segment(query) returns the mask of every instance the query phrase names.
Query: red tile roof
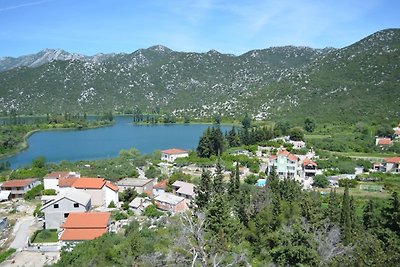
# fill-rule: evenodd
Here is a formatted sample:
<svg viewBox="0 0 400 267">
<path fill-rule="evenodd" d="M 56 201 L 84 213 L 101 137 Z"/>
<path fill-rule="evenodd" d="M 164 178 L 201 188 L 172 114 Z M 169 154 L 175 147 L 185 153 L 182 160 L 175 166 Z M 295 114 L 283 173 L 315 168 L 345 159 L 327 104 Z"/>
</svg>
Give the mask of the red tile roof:
<svg viewBox="0 0 400 267">
<path fill-rule="evenodd" d="M 305 159 L 303 162 L 303 166 L 311 165 L 316 166 L 318 166 L 316 165 L 318 164 L 313 161 L 309 159 Z"/>
<path fill-rule="evenodd" d="M 390 145 L 392 142 L 393 141 L 389 138 L 379 138 L 378 141 L 378 145 Z"/>
<path fill-rule="evenodd" d="M 18 180 L 9 180 L 4 182 L 1 187 L 25 187 L 29 185 L 30 184 L 36 180 L 32 179 L 20 179 Z"/>
<path fill-rule="evenodd" d="M 67 178 L 69 176 L 69 172 L 52 172 L 48 174 L 43 178 L 46 179 L 62 178 Z"/>
<path fill-rule="evenodd" d="M 104 234 L 108 232 L 108 228 L 104 228 L 102 229 L 65 229 L 59 239 L 65 241 L 73 241 L 88 240 L 92 240 L 103 235 Z"/>
<path fill-rule="evenodd" d="M 163 180 L 157 183 L 153 186 L 153 188 L 158 189 L 165 189 L 166 187 L 166 185 L 168 181 L 168 179 L 164 180 Z"/>
<path fill-rule="evenodd" d="M 277 156 L 276 155 L 272 155 L 268 158 L 271 160 L 273 160 L 277 158 Z"/>
<path fill-rule="evenodd" d="M 73 184 L 72 186 L 76 188 L 96 189 L 100 189 L 104 186 L 106 182 L 105 182 L 104 178 L 78 178 Z"/>
<path fill-rule="evenodd" d="M 169 149 L 161 151 L 162 153 L 169 154 L 179 154 L 188 153 L 188 151 L 180 149 L 174 148 L 170 149 Z"/>
<path fill-rule="evenodd" d="M 72 187 L 72 185 L 80 178 L 60 178 L 58 182 L 59 183 L 59 187 Z"/>
<path fill-rule="evenodd" d="M 114 191 L 118 191 L 120 189 L 118 187 L 110 182 L 107 181 L 106 184 L 107 187 Z"/>
<path fill-rule="evenodd" d="M 73 212 L 75 213 L 70 213 L 66 220 L 61 226 L 62 228 L 67 229 L 87 229 L 104 228 L 108 227 L 108 226 L 110 219 L 111 213 L 109 212 L 94 212 L 90 213 L 78 212 Z"/>
<path fill-rule="evenodd" d="M 384 158 L 384 161 L 388 163 L 400 163 L 400 157 L 391 157 L 387 158 Z"/>
<path fill-rule="evenodd" d="M 293 161 L 297 161 L 298 159 L 298 157 L 285 150 L 282 150 L 278 151 L 277 155 L 280 156 L 284 156 L 288 158 L 289 160 Z"/>
</svg>

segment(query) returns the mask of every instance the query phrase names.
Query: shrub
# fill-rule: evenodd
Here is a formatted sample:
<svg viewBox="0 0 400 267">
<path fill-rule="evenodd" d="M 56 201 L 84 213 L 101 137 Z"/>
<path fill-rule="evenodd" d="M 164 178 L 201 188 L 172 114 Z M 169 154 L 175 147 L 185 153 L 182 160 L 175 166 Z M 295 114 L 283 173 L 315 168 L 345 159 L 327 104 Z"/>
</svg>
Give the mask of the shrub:
<svg viewBox="0 0 400 267">
<path fill-rule="evenodd" d="M 148 208 L 147 206 L 144 212 L 144 215 L 149 217 L 152 218 L 157 218 L 163 215 L 163 212 L 159 211 L 154 204 L 153 205 L 149 205 Z"/>
<path fill-rule="evenodd" d="M 345 187 L 346 183 L 348 183 L 349 188 L 354 188 L 358 185 L 358 181 L 354 179 L 339 179 L 338 183 L 339 185 L 339 187 Z"/>
<path fill-rule="evenodd" d="M 313 186 L 316 187 L 325 188 L 329 186 L 329 180 L 323 175 L 316 175 L 313 180 Z"/>
<path fill-rule="evenodd" d="M 114 202 L 115 201 L 111 201 L 108 206 L 108 208 L 116 208 L 116 206 Z"/>
<path fill-rule="evenodd" d="M 3 252 L 0 252 L 0 263 L 4 261 L 11 255 L 15 252 L 16 252 L 16 249 L 12 248 L 9 249 Z"/>
<path fill-rule="evenodd" d="M 45 189 L 44 191 L 43 189 L 41 194 L 44 195 L 57 195 L 56 190 L 54 189 Z"/>
</svg>

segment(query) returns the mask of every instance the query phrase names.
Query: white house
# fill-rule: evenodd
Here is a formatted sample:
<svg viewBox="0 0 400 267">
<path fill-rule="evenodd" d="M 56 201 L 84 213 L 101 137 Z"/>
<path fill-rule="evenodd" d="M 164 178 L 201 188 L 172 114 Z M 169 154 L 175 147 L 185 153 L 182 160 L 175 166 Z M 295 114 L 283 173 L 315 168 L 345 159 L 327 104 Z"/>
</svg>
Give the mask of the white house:
<svg viewBox="0 0 400 267">
<path fill-rule="evenodd" d="M 267 159 L 268 167 L 268 172 L 267 170 L 268 176 L 272 170 L 272 168 L 276 168 L 276 172 L 279 177 L 284 178 L 297 178 L 299 177 L 301 172 L 302 167 L 301 169 L 300 161 L 298 157 L 285 150 L 279 150 L 276 155 L 272 155 Z"/>
<path fill-rule="evenodd" d="M 80 174 L 76 172 L 52 172 L 48 174 L 43 178 L 44 188 L 45 189 L 53 189 L 57 191 L 58 193 L 59 189 L 59 181 L 60 179 L 73 178 L 79 178 L 80 176 Z"/>
<path fill-rule="evenodd" d="M 184 197 L 185 199 L 190 200 L 194 197 L 195 193 L 194 192 L 194 184 L 181 181 L 175 181 L 172 185 L 173 189 L 173 193 L 177 195 L 178 196 Z"/>
<path fill-rule="evenodd" d="M 91 196 L 91 202 L 93 206 L 108 206 L 113 200 L 115 205 L 117 205 L 119 201 L 118 194 L 118 190 L 119 190 L 117 186 L 107 181 L 103 178 L 78 178 L 69 186 L 77 189 L 87 193 Z M 73 178 L 68 178 L 63 181 L 68 181 Z"/>
<path fill-rule="evenodd" d="M 55 199 L 45 204 L 40 210 L 44 213 L 45 219 L 45 229 L 56 229 L 60 228 L 61 224 L 64 222 L 71 212 L 86 212 L 90 210 L 91 206 L 91 196 L 86 193 L 74 188 L 71 188 L 57 195 Z"/>
<path fill-rule="evenodd" d="M 383 162 L 384 170 L 385 172 L 400 173 L 400 157 L 392 157 L 388 158 L 384 158 L 384 164 Z"/>
<path fill-rule="evenodd" d="M 161 151 L 161 160 L 167 161 L 169 162 L 173 162 L 178 158 L 188 157 L 189 156 L 189 152 L 185 150 L 174 148 L 170 149 L 169 149 Z"/>
</svg>

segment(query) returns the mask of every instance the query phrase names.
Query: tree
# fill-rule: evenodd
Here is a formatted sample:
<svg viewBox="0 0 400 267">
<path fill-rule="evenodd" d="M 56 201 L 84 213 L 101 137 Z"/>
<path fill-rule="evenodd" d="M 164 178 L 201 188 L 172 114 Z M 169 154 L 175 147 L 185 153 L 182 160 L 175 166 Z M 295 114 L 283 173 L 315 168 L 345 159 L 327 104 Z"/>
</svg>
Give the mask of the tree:
<svg viewBox="0 0 400 267">
<path fill-rule="evenodd" d="M 315 127 L 315 121 L 309 118 L 306 118 L 304 122 L 304 130 L 311 133 L 312 132 L 314 131 Z"/>
<path fill-rule="evenodd" d="M 159 176 L 160 174 L 161 176 L 161 171 L 157 168 L 153 166 L 150 166 L 145 172 L 145 176 L 148 178 L 155 178 Z"/>
<path fill-rule="evenodd" d="M 216 114 L 214 117 L 214 120 L 215 124 L 219 125 L 221 122 L 222 118 L 220 114 Z"/>
<path fill-rule="evenodd" d="M 325 188 L 329 186 L 329 180 L 325 177 L 327 176 L 321 175 L 315 175 L 317 176 L 313 177 L 313 184 L 311 184 L 315 187 Z"/>
<path fill-rule="evenodd" d="M 386 220 L 385 224 L 387 228 L 388 228 L 392 231 L 400 235 L 400 205 L 397 192 L 393 192 L 390 201 L 391 201 L 391 205 L 387 208 L 383 210 L 383 216 Z"/>
<path fill-rule="evenodd" d="M 223 177 L 223 167 L 222 167 L 220 158 L 219 157 L 216 165 L 216 169 L 213 181 L 213 191 L 217 194 L 221 194 L 224 192 Z"/>
<path fill-rule="evenodd" d="M 390 125 L 384 124 L 379 126 L 376 132 L 376 135 L 380 137 L 390 137 L 394 134 L 394 130 L 393 129 Z"/>
<path fill-rule="evenodd" d="M 46 158 L 44 156 L 40 156 L 35 158 L 32 160 L 32 167 L 37 168 L 42 168 L 44 167 L 46 162 Z"/>
<path fill-rule="evenodd" d="M 378 219 L 375 212 L 375 205 L 373 201 L 374 200 L 369 200 L 365 206 L 363 210 L 363 224 L 365 229 L 368 229 L 366 230 L 372 229 L 378 226 Z"/>
<path fill-rule="evenodd" d="M 228 133 L 226 137 L 229 147 L 236 147 L 240 146 L 240 137 L 235 128 L 236 127 L 232 127 L 232 128 Z"/>
<path fill-rule="evenodd" d="M 346 184 L 343 196 L 342 205 L 341 219 L 340 221 L 342 226 L 343 232 L 343 242 L 346 246 L 347 245 L 351 242 L 351 234 L 352 226 L 351 221 L 352 217 L 351 210 L 351 206 L 349 192 L 349 187 L 347 182 Z"/>
<path fill-rule="evenodd" d="M 247 112 L 242 120 L 242 125 L 244 129 L 249 129 L 251 126 L 251 120 L 252 120 L 248 113 Z"/>
<path fill-rule="evenodd" d="M 331 188 L 330 194 L 329 197 L 327 213 L 327 216 L 331 222 L 332 223 L 339 223 L 340 221 L 340 202 L 337 196 L 336 191 L 335 189 Z"/>
<path fill-rule="evenodd" d="M 295 128 L 291 128 L 288 133 L 289 135 L 291 140 L 296 141 L 303 141 L 304 139 L 304 134 L 303 130 L 299 127 L 293 127 Z"/>
<path fill-rule="evenodd" d="M 235 198 L 239 192 L 240 182 L 239 163 L 240 162 L 236 162 L 235 172 L 232 172 L 230 176 L 229 191 L 228 189 L 231 198 Z"/>
<path fill-rule="evenodd" d="M 194 203 L 196 208 L 200 210 L 202 210 L 206 208 L 210 200 L 211 192 L 212 189 L 211 176 L 210 172 L 203 169 L 202 174 L 200 178 L 200 182 L 198 186 L 193 190 L 195 190 L 195 194 Z"/>
</svg>

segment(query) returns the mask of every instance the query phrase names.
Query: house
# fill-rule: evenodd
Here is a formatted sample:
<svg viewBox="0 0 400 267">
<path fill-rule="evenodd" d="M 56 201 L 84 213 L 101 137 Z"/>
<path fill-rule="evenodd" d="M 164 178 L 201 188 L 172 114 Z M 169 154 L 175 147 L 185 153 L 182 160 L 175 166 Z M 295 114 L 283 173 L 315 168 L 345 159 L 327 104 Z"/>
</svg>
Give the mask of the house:
<svg viewBox="0 0 400 267">
<path fill-rule="evenodd" d="M 293 149 L 295 149 L 299 150 L 305 148 L 306 146 L 304 141 L 294 141 L 290 140 L 287 142 L 293 145 Z"/>
<path fill-rule="evenodd" d="M 63 190 L 67 190 L 72 187 L 72 185 L 80 178 L 78 177 L 73 177 L 69 178 L 61 178 L 58 180 L 58 184 L 59 192 L 62 192 Z"/>
<path fill-rule="evenodd" d="M 185 211 L 187 208 L 186 202 L 184 197 L 177 196 L 173 194 L 169 193 L 165 193 L 159 195 L 154 198 L 157 208 L 166 211 L 174 212 L 175 213 Z"/>
<path fill-rule="evenodd" d="M 140 215 L 148 206 L 152 205 L 152 203 L 150 199 L 148 197 L 144 198 L 140 197 L 136 197 L 136 198 L 132 200 L 129 204 L 129 208 L 130 208 L 136 213 L 134 214 Z"/>
<path fill-rule="evenodd" d="M 112 201 L 117 205 L 119 201 L 118 192 L 119 191 L 118 187 L 102 178 L 78 178 L 71 186 L 87 193 L 91 196 L 91 202 L 93 206 L 108 206 Z"/>
<path fill-rule="evenodd" d="M 396 127 L 398 128 L 394 128 L 394 136 L 397 140 L 398 139 L 400 138 L 400 128 Z"/>
<path fill-rule="evenodd" d="M 392 142 L 391 138 L 382 137 L 378 137 L 377 139 L 376 137 L 376 146 L 378 146 L 382 148 L 383 149 L 389 147 L 393 145 L 393 140 Z"/>
<path fill-rule="evenodd" d="M 298 157 L 285 150 L 279 150 L 276 155 L 271 155 L 267 160 L 267 162 L 268 166 L 267 171 L 268 176 L 272 170 L 272 168 L 275 168 L 276 170 L 277 175 L 282 178 L 296 178 L 300 176 L 301 169 L 300 162 Z"/>
<path fill-rule="evenodd" d="M 169 162 L 173 162 L 178 158 L 188 157 L 189 156 L 189 152 L 185 150 L 174 148 L 170 149 L 169 149 L 161 151 L 161 160 Z"/>
<path fill-rule="evenodd" d="M 86 193 L 74 188 L 71 188 L 59 194 L 56 197 L 56 198 L 44 205 L 40 210 L 44 213 L 45 219 L 45 229 L 58 229 L 67 218 L 71 212 L 88 212 L 91 208 L 91 196 Z"/>
<path fill-rule="evenodd" d="M 107 212 L 86 213 L 80 212 L 72 213 L 71 212 L 65 222 L 61 225 L 62 231 L 59 240 L 65 245 L 69 243 L 73 243 L 88 240 L 92 240 L 96 238 L 101 236 L 109 231 L 109 227 L 111 222 L 111 213 Z"/>
<path fill-rule="evenodd" d="M 400 156 L 398 157 L 394 157 L 384 158 L 384 160 L 383 165 L 384 165 L 383 169 L 385 172 L 400 173 Z"/>
<path fill-rule="evenodd" d="M 317 171 L 317 163 L 316 163 L 310 159 L 307 159 L 307 158 L 303 161 L 302 166 L 302 171 L 304 176 L 307 177 L 312 177 L 316 175 Z"/>
<path fill-rule="evenodd" d="M 40 181 L 33 179 L 22 179 L 18 180 L 9 180 L 4 182 L 1 186 L 1 190 L 11 191 L 11 197 L 12 199 L 17 198 L 23 198 L 26 192 L 33 188 L 34 187 L 40 184 Z"/>
<path fill-rule="evenodd" d="M 184 197 L 185 199 L 190 200 L 194 197 L 195 193 L 194 192 L 194 185 L 191 183 L 189 183 L 181 181 L 175 181 L 172 185 L 173 189 L 173 193 L 178 196 Z"/>
<path fill-rule="evenodd" d="M 153 186 L 153 195 L 155 196 L 165 193 L 166 187 L 167 187 L 168 179 L 164 179 L 166 180 L 163 180 L 157 183 Z"/>
<path fill-rule="evenodd" d="M 80 176 L 80 174 L 75 172 L 52 172 L 48 174 L 43 178 L 44 188 L 45 189 L 53 189 L 57 191 L 58 193 L 59 189 L 59 181 L 60 179 L 75 178 L 79 178 Z"/>
<path fill-rule="evenodd" d="M 148 195 L 152 195 L 153 189 L 154 180 L 153 179 L 149 179 L 129 178 L 125 178 L 117 182 L 117 185 L 120 191 L 121 192 L 122 192 L 128 188 L 132 188 L 135 189 L 138 194 L 147 193 Z"/>
<path fill-rule="evenodd" d="M 385 171 L 384 166 L 381 162 L 374 162 L 372 166 L 372 171 L 379 172 L 383 172 Z"/>
<path fill-rule="evenodd" d="M 11 191 L 5 190 L 1 190 L 0 193 L 0 202 L 11 200 Z"/>
</svg>

